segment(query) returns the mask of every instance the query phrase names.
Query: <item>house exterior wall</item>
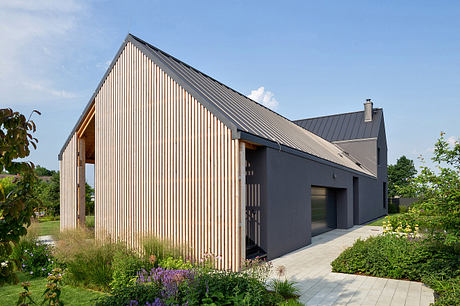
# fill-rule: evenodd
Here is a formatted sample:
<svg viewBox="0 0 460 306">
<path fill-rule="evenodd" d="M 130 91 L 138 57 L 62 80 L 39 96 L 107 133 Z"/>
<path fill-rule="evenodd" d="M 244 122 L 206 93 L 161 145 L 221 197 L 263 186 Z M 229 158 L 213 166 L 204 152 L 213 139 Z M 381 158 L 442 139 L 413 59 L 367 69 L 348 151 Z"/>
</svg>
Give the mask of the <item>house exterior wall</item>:
<svg viewBox="0 0 460 306">
<path fill-rule="evenodd" d="M 189 256 L 198 261 L 206 252 L 223 258 L 217 261 L 218 268 L 238 270 L 241 262 L 241 250 L 244 246 L 240 239 L 242 219 L 239 174 L 241 169 L 238 139 L 232 139 L 230 130 L 134 46 L 129 42 L 95 97 L 95 230 L 97 239 L 109 237 L 116 241 L 123 241 L 133 248 L 138 247 L 140 238 L 151 235 L 169 240 L 173 245 L 186 247 Z M 60 228 L 76 227 L 76 188 L 76 136 L 74 136 L 63 154 L 61 165 L 61 190 L 65 190 L 61 197 L 63 223 Z"/>
<path fill-rule="evenodd" d="M 77 147 L 77 136 L 73 135 L 62 156 L 60 163 L 60 230 L 76 228 L 77 224 Z"/>
<path fill-rule="evenodd" d="M 269 259 L 275 258 L 311 243 L 311 186 L 321 186 L 335 189 L 337 198 L 337 228 L 348 228 L 353 226 L 353 177 L 357 177 L 359 184 L 360 210 L 364 216 L 375 218 L 384 214 L 383 204 L 377 203 L 376 194 L 380 189 L 376 179 L 341 169 L 271 148 L 264 148 L 265 152 L 266 168 L 265 208 L 266 222 L 266 249 Z"/>
<path fill-rule="evenodd" d="M 375 175 L 377 175 L 377 142 L 378 138 L 370 138 L 366 139 L 361 139 L 349 140 L 333 142 L 345 151 L 349 153 L 352 157 L 356 158 L 365 167 L 369 170 Z"/>
</svg>

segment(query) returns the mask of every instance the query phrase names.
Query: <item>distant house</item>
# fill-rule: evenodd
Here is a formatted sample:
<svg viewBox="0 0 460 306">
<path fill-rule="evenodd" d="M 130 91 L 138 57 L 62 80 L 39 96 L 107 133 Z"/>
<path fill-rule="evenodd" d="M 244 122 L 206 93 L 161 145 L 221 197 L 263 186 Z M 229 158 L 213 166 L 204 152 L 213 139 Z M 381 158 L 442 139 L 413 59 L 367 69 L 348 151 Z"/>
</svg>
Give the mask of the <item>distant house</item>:
<svg viewBox="0 0 460 306">
<path fill-rule="evenodd" d="M 61 174 L 61 230 L 84 224 L 85 208 L 85 163 L 94 163 L 95 179 L 95 222 L 96 238 L 107 235 L 135 247 L 141 236 L 152 235 L 170 240 L 177 245 L 188 245 L 191 258 L 197 259 L 208 252 L 222 256 L 219 267 L 238 270 L 243 259 L 258 255 L 274 258 L 310 243 L 312 236 L 333 228 L 347 228 L 386 214 L 386 145 L 382 111 L 367 103 L 365 111 L 357 113 L 352 130 L 357 134 L 329 140 L 323 129 L 315 130 L 302 124 L 322 119 L 310 119 L 294 123 L 175 58 L 132 35 L 128 35 L 64 145 L 59 155 Z M 333 129 L 339 134 L 348 132 L 348 126 Z"/>
</svg>

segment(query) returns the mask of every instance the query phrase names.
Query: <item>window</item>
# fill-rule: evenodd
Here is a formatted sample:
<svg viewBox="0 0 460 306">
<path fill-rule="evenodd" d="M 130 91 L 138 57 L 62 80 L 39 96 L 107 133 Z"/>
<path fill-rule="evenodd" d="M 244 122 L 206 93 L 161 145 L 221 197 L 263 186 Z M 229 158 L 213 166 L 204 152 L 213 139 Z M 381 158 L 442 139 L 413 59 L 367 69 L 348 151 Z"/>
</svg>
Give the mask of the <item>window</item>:
<svg viewBox="0 0 460 306">
<path fill-rule="evenodd" d="M 386 195 L 386 184 L 388 183 L 384 182 L 383 183 L 383 208 L 386 209 L 387 200 Z"/>
<path fill-rule="evenodd" d="M 377 151 L 377 164 L 380 165 L 381 163 L 380 149 L 378 146 Z"/>
</svg>

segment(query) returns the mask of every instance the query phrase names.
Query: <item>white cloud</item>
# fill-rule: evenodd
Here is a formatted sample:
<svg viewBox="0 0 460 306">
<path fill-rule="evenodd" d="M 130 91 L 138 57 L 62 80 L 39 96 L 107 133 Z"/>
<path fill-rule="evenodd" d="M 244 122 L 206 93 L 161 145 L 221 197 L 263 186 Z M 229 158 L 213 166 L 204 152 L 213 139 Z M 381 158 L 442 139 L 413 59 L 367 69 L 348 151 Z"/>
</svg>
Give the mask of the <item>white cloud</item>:
<svg viewBox="0 0 460 306">
<path fill-rule="evenodd" d="M 14 1 L 0 0 L 0 36 L 2 40 L 2 46 L 0 50 L 0 103 L 14 104 L 18 103 L 25 104 L 52 100 L 73 98 L 74 94 L 60 87 L 61 78 L 52 75 L 59 69 L 59 61 L 62 57 L 63 49 L 67 42 L 68 36 L 76 26 L 77 18 L 84 8 L 77 2 L 72 0 L 54 0 Z"/>
<path fill-rule="evenodd" d="M 253 100 L 273 110 L 277 109 L 279 105 L 279 102 L 274 98 L 274 94 L 270 91 L 266 91 L 264 87 L 262 86 L 255 90 L 252 90 L 248 97 Z"/>
<path fill-rule="evenodd" d="M 455 146 L 458 141 L 456 137 L 452 136 L 448 138 L 447 141 L 451 146 Z"/>
</svg>

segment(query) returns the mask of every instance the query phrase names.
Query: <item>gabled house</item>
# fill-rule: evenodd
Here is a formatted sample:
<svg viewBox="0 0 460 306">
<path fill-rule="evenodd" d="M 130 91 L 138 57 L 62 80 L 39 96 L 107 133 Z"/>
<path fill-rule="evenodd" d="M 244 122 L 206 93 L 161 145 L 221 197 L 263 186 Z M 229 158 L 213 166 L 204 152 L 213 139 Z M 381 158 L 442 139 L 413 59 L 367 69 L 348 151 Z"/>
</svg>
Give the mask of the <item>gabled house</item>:
<svg viewBox="0 0 460 306">
<path fill-rule="evenodd" d="M 385 214 L 387 209 L 382 202 L 380 180 L 370 162 L 360 160 L 360 156 L 289 120 L 142 40 L 132 35 L 128 35 L 64 145 L 59 155 L 61 174 L 61 230 L 83 225 L 85 216 L 85 163 L 93 163 L 95 174 L 95 229 L 97 238 L 109 236 L 135 247 L 143 236 L 152 235 L 169 240 L 176 245 L 186 245 L 191 258 L 199 260 L 206 252 L 223 257 L 218 264 L 220 268 L 238 270 L 243 259 L 258 255 L 273 258 L 310 243 L 312 235 L 334 228 L 347 228 Z M 380 149 L 385 156 L 381 161 L 386 173 L 386 146 Z"/>
</svg>

